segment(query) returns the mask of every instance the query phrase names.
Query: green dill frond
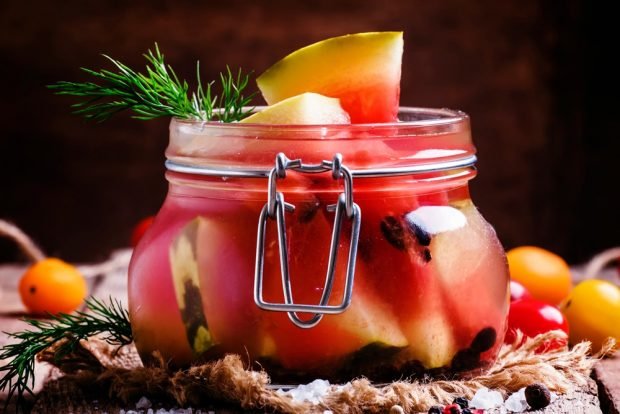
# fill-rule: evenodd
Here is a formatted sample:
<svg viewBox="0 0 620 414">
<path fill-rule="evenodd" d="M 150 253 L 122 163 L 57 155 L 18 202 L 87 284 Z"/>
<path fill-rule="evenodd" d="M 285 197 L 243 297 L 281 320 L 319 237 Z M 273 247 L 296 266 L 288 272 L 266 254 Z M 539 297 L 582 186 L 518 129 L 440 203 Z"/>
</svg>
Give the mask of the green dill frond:
<svg viewBox="0 0 620 414">
<path fill-rule="evenodd" d="M 86 73 L 96 79 L 92 82 L 75 82 L 61 81 L 48 86 L 60 95 L 69 95 L 87 98 L 73 105 L 75 113 L 99 122 L 106 120 L 116 113 L 129 109 L 134 112 L 133 118 L 145 120 L 161 117 L 175 117 L 207 121 L 233 122 L 244 118 L 252 111 L 243 108 L 249 105 L 255 93 L 244 97 L 244 91 L 248 85 L 249 75 L 244 75 L 240 69 L 235 77 L 229 67 L 225 72 L 220 74 L 221 90 L 219 97 L 213 97 L 213 82 L 208 83 L 203 87 L 197 62 L 197 86 L 195 91 L 190 93 L 188 84 L 185 80 L 181 81 L 171 66 L 167 64 L 156 43 L 153 51 L 149 49 L 144 56 L 147 61 L 146 73 L 139 73 L 119 61 L 103 54 L 116 68 L 116 72 L 104 69 L 97 71 L 86 68 L 80 68 Z"/>
<path fill-rule="evenodd" d="M 0 367 L 0 391 L 7 391 L 7 404 L 15 395 L 19 406 L 26 394 L 32 394 L 36 355 L 62 340 L 65 340 L 59 347 L 56 355 L 59 358 L 72 352 L 81 340 L 96 335 L 101 335 L 104 340 L 110 344 L 121 346 L 132 343 L 133 339 L 128 313 L 119 301 L 111 299 L 108 304 L 94 298 L 90 298 L 85 301 L 90 312 L 78 312 L 71 314 L 50 315 L 48 320 L 24 319 L 30 328 L 14 333 L 7 333 L 15 342 L 4 346 L 0 353 L 0 360 L 8 361 L 5 365 Z"/>
</svg>

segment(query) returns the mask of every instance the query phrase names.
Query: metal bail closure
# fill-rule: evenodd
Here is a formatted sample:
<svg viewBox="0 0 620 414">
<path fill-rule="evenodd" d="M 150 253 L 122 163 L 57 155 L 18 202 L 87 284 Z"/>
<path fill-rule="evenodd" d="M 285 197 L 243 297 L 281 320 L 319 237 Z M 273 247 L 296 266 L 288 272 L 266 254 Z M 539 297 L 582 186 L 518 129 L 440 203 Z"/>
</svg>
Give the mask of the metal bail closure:
<svg viewBox="0 0 620 414">
<path fill-rule="evenodd" d="M 259 216 L 255 270 L 254 293 L 254 301 L 259 308 L 271 311 L 287 312 L 289 319 L 299 328 L 310 328 L 316 326 L 325 314 L 338 314 L 343 312 L 350 306 L 354 281 L 355 267 L 361 219 L 361 211 L 358 205 L 353 202 L 353 183 L 351 171 L 342 164 L 342 157 L 339 153 L 334 156 L 332 161 L 323 160 L 320 164 L 302 164 L 301 159 L 290 160 L 282 152 L 276 156 L 275 167 L 269 171 L 268 199 Z M 276 190 L 276 179 L 284 179 L 288 169 L 304 173 L 319 173 L 332 171 L 332 177 L 336 180 L 343 178 L 344 184 L 344 192 L 340 194 L 336 204 L 326 206 L 328 211 L 335 211 L 335 215 L 330 246 L 328 265 L 323 292 L 319 304 L 296 304 L 293 299 L 289 269 L 285 216 L 285 211 L 294 211 L 295 206 L 285 202 L 284 195 Z M 281 275 L 285 303 L 276 303 L 266 302 L 263 298 L 264 258 L 266 225 L 269 219 L 276 221 L 277 228 Z M 349 253 L 343 297 L 339 305 L 328 305 L 333 287 L 341 230 L 344 217 L 352 221 Z M 314 314 L 309 319 L 303 320 L 298 316 L 299 311 Z"/>
</svg>

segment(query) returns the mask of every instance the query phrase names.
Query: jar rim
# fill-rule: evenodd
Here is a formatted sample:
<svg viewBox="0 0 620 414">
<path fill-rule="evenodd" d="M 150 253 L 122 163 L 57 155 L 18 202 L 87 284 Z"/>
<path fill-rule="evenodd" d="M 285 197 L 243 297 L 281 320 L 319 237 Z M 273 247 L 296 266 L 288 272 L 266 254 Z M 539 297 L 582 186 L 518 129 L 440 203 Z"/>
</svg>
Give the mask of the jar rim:
<svg viewBox="0 0 620 414">
<path fill-rule="evenodd" d="M 168 169 L 186 173 L 198 173 L 197 167 L 208 175 L 224 171 L 239 170 L 245 177 L 248 170 L 252 171 L 252 176 L 262 176 L 274 166 L 274 161 L 278 153 L 283 153 L 291 159 L 301 159 L 306 164 L 320 164 L 326 160 L 331 160 L 337 152 L 341 154 L 347 167 L 357 174 L 363 170 L 370 174 L 386 172 L 409 173 L 413 170 L 428 171 L 435 168 L 429 164 L 442 164 L 442 169 L 453 165 L 473 164 L 475 151 L 471 138 L 469 116 L 462 111 L 446 109 L 400 107 L 399 122 L 362 124 L 311 125 L 236 123 L 213 122 L 182 119 L 173 119 L 170 124 L 170 139 L 166 154 Z"/>
<path fill-rule="evenodd" d="M 457 125 L 469 123 L 469 115 L 463 111 L 446 108 L 405 107 L 399 107 L 398 116 L 399 120 L 392 122 L 382 122 L 347 124 L 273 124 L 232 122 L 228 123 L 175 117 L 171 118 L 173 123 L 191 125 L 197 125 L 203 128 L 208 128 L 248 130 L 278 130 L 290 132 L 298 132 L 313 131 L 319 129 L 327 129 L 335 131 L 342 130 L 356 131 L 361 130 L 392 128 L 421 129 L 446 126 L 453 128 Z M 244 111 L 258 111 L 267 108 L 267 106 L 257 106 L 253 107 L 243 107 Z"/>
</svg>

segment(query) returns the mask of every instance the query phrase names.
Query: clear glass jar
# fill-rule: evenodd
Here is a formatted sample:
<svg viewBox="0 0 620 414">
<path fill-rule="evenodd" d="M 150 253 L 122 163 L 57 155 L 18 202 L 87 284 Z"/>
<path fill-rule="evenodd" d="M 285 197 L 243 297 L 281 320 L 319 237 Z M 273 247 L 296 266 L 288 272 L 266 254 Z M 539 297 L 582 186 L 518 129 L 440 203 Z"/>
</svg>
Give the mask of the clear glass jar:
<svg viewBox="0 0 620 414">
<path fill-rule="evenodd" d="M 302 381 L 318 377 L 341 381 L 361 374 L 377 381 L 424 374 L 458 374 L 483 368 L 493 362 L 504 337 L 509 300 L 508 273 L 503 248 L 470 199 L 467 182 L 475 176 L 475 149 L 471 140 L 469 118 L 462 112 L 440 109 L 401 108 L 398 124 L 304 126 L 207 123 L 173 119 L 170 126 L 170 145 L 166 151 L 169 192 L 160 212 L 133 255 L 129 276 L 129 309 L 136 345 L 146 363 L 156 350 L 175 367 L 236 353 L 266 369 L 275 381 Z"/>
</svg>

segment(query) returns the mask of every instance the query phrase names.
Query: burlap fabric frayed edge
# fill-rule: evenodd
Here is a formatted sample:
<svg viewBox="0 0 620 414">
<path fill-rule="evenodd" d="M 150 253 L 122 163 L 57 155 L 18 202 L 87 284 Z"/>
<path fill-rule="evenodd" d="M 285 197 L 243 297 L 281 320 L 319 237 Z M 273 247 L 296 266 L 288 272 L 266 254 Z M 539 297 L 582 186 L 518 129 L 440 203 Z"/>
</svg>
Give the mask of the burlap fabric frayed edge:
<svg viewBox="0 0 620 414">
<path fill-rule="evenodd" d="M 55 382 L 62 382 L 62 388 L 79 390 L 84 395 L 96 395 L 100 400 L 106 398 L 132 407 L 142 395 L 159 402 L 185 407 L 211 407 L 220 403 L 227 403 L 246 409 L 258 409 L 288 413 L 322 413 L 325 409 L 337 413 L 376 413 L 385 412 L 394 405 L 399 405 L 407 412 L 426 411 L 432 405 L 450 403 L 455 396 L 471 396 L 482 387 L 498 390 L 505 396 L 535 382 L 542 383 L 556 393 L 563 393 L 587 386 L 590 373 L 597 359 L 612 352 L 616 344 L 611 339 L 597 355 L 589 356 L 590 344 L 584 341 L 570 349 L 566 347 L 539 354 L 534 352 L 549 341 L 567 339 L 562 331 L 552 331 L 527 340 L 519 347 L 520 337 L 511 345 L 504 345 L 495 364 L 485 374 L 467 380 L 413 381 L 404 380 L 385 385 L 374 385 L 363 377 L 341 386 L 334 386 L 319 404 L 297 402 L 273 389 L 267 372 L 246 370 L 239 355 L 229 355 L 220 360 L 170 373 L 161 359 L 157 367 L 144 367 L 139 364 L 134 348 L 124 348 L 119 352 L 101 341 L 83 341 L 82 348 L 60 360 L 55 360 L 54 347 L 40 355 L 40 360 L 52 363 L 65 374 Z M 57 390 L 60 384 L 48 384 L 50 391 Z"/>
</svg>

